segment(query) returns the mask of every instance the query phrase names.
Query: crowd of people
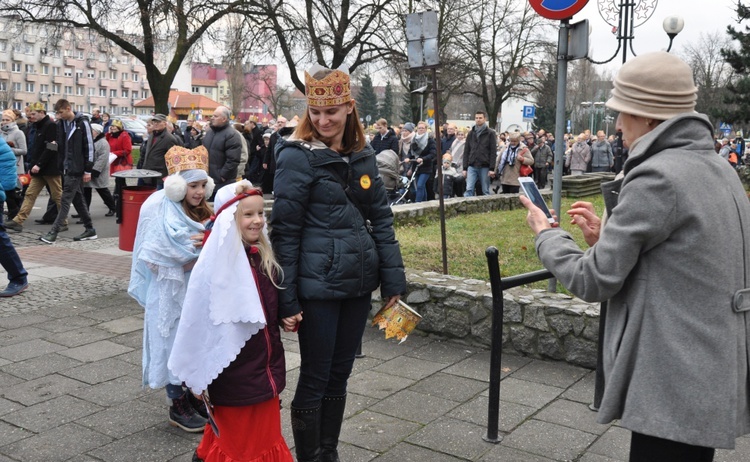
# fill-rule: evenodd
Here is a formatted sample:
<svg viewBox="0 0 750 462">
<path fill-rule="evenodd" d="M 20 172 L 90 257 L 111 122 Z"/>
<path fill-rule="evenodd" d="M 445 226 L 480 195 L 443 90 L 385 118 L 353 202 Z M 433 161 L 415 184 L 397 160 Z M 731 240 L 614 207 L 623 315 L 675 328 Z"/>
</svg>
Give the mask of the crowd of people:
<svg viewBox="0 0 750 462">
<path fill-rule="evenodd" d="M 436 198 L 437 168 L 442 170 L 444 197 L 518 193 L 520 176 L 530 176 L 544 189 L 554 164 L 555 138 L 545 131 L 495 133 L 480 110 L 470 130 L 446 123 L 435 137 L 424 120 L 392 127 L 382 118 L 367 135 L 352 98 L 348 72 L 316 66 L 305 73 L 307 109 L 298 124 L 279 117 L 271 129 L 256 122 L 233 124 L 230 108 L 219 106 L 208 123 L 193 122 L 181 133 L 165 114 L 152 115 L 137 167 L 161 173 L 141 180 L 157 189 L 140 207 L 128 293 L 144 308 L 143 386 L 166 390 L 169 423 L 185 431 L 204 433 L 193 455 L 193 462 L 292 462 L 292 454 L 281 433 L 280 394 L 287 385 L 281 330 L 297 333 L 301 362 L 298 381 L 289 408 L 297 462 L 339 462 L 338 443 L 347 401 L 347 384 L 371 307 L 372 292 L 379 288 L 386 308 L 397 304 L 406 290 L 405 270 L 394 228 L 388 190 L 404 186 L 399 177 L 410 177 L 416 203 Z M 609 301 L 603 349 L 606 384 L 598 421 L 620 420 L 620 425 L 632 431 L 631 461 L 712 461 L 715 447 L 734 447 L 734 438 L 750 432 L 749 263 L 750 204 L 733 168 L 742 164 L 744 141 L 714 140 L 709 119 L 694 112 L 696 90 L 689 67 L 673 54 L 655 53 L 635 57 L 618 72 L 608 106 L 620 113 L 614 135 L 587 132 L 563 138 L 565 173 L 614 172 L 618 177 L 602 187 L 617 194 L 607 200 L 606 219 L 598 219 L 590 202 L 577 202 L 566 212 L 581 229 L 589 247 L 586 251 L 523 196 L 540 260 L 571 292 L 588 301 Z M 109 217 L 117 213 L 120 182 L 111 196 L 108 174 L 133 167 L 132 142 L 119 121 L 88 120 L 62 98 L 53 105 L 57 121 L 52 121 L 41 102 L 29 106 L 26 136 L 14 111 L 3 111 L 0 144 L 0 196 L 13 220 L 0 228 L 0 260 L 11 281 L 0 297 L 18 295 L 28 287 L 27 274 L 4 229 L 20 230 L 42 188 L 47 188 L 56 211 L 50 232 L 40 239 L 51 244 L 66 225 L 70 204 L 75 205 L 85 230 L 76 240 L 97 239 L 88 207 L 95 188 L 109 209 Z M 20 205 L 7 195 L 23 188 L 18 179 L 28 171 L 31 177 Z M 266 222 L 263 193 L 274 194 L 270 234 Z M 714 239 L 714 228 L 720 225 L 738 239 Z M 700 184 L 720 185 L 707 194 Z M 666 62 L 672 73 L 660 72 Z"/>
</svg>

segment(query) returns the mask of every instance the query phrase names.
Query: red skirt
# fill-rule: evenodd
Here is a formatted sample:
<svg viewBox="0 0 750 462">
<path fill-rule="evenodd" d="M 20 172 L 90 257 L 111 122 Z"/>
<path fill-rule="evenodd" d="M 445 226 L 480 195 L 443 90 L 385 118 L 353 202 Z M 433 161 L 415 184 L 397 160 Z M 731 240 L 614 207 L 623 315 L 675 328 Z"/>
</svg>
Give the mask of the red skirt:
<svg viewBox="0 0 750 462">
<path fill-rule="evenodd" d="M 240 407 L 214 406 L 213 413 L 220 436 L 216 436 L 209 424 L 206 425 L 203 437 L 197 449 L 197 456 L 205 462 L 294 462 L 291 453 L 281 433 L 280 408 L 279 398 L 275 397 L 264 402 L 253 405 Z"/>
</svg>

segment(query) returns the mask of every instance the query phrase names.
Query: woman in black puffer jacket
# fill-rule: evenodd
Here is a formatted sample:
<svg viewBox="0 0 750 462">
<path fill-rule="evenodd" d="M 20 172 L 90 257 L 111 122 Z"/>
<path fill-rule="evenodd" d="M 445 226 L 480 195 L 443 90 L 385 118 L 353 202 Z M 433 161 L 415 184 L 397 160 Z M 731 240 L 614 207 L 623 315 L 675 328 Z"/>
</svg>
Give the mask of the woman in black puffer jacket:
<svg viewBox="0 0 750 462">
<path fill-rule="evenodd" d="M 346 400 L 346 386 L 371 306 L 371 293 L 380 285 L 382 297 L 392 306 L 406 289 L 402 258 L 392 225 L 393 219 L 382 180 L 379 175 L 374 152 L 367 144 L 349 88 L 349 76 L 341 70 L 333 71 L 321 68 L 318 72 L 306 73 L 307 110 L 303 119 L 288 140 L 280 139 L 275 147 L 278 157 L 274 182 L 274 203 L 271 219 L 273 248 L 284 273 L 283 289 L 279 293 L 279 312 L 287 331 L 298 328 L 301 362 L 300 375 L 291 410 L 293 433 L 298 461 L 338 461 L 337 446 Z"/>
</svg>

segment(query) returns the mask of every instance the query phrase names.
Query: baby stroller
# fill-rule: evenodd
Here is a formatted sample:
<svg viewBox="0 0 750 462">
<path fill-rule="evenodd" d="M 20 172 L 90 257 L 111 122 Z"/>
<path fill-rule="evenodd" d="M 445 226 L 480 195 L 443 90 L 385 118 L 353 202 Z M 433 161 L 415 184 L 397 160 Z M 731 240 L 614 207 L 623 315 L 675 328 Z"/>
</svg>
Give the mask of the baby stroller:
<svg viewBox="0 0 750 462">
<path fill-rule="evenodd" d="M 416 177 L 416 168 L 409 177 L 403 175 L 399 177 L 399 187 L 392 192 L 388 192 L 389 205 L 391 206 L 409 203 L 413 201 L 413 194 L 414 192 L 412 186 Z"/>
</svg>

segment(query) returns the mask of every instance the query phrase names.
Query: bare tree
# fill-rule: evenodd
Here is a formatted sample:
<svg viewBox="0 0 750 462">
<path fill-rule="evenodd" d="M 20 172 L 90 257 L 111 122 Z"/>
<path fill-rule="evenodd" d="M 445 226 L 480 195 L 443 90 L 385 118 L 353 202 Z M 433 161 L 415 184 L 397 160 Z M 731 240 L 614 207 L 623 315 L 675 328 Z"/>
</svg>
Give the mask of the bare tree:
<svg viewBox="0 0 750 462">
<path fill-rule="evenodd" d="M 514 0 L 500 0 L 489 2 L 478 0 L 470 0 L 462 10 L 472 12 L 463 16 L 464 22 L 458 26 L 463 28 L 455 46 L 464 58 L 464 74 L 471 77 L 473 85 L 469 85 L 463 92 L 480 96 L 487 112 L 490 126 L 495 126 L 503 103 L 512 97 L 525 98 L 533 89 L 526 79 L 533 79 L 533 69 L 539 66 L 533 64 L 541 60 L 540 56 L 548 46 L 548 42 L 543 38 L 549 23 L 536 14 L 527 2 L 518 2 Z"/>
<path fill-rule="evenodd" d="M 207 2 L 200 0 L 178 0 L 173 2 L 164 0 L 38 0 L 31 2 L 24 0 L 5 0 L 0 7 L 0 14 L 18 17 L 24 22 L 41 23 L 56 26 L 61 30 L 73 28 L 87 28 L 118 47 L 129 53 L 145 65 L 147 78 L 154 98 L 157 112 L 167 112 L 169 89 L 182 63 L 192 48 L 210 28 L 217 26 L 220 20 L 232 12 L 239 11 L 261 13 L 253 8 L 253 0 L 214 0 Z M 170 44 L 171 57 L 164 68 L 160 68 L 154 57 L 161 44 Z"/>
<path fill-rule="evenodd" d="M 723 99 L 728 90 L 727 86 L 734 76 L 734 72 L 721 53 L 721 50 L 728 50 L 733 47 L 730 38 L 716 31 L 711 33 L 701 33 L 696 41 L 689 43 L 683 47 L 682 58 L 692 67 L 695 84 L 699 88 L 696 111 L 708 114 L 714 123 L 718 121 L 716 115 L 727 112 L 728 106 Z"/>
<path fill-rule="evenodd" d="M 297 70 L 298 66 L 316 63 L 329 68 L 337 68 L 345 64 L 352 72 L 364 64 L 385 59 L 393 52 L 391 32 L 398 21 L 393 8 L 396 0 L 342 0 L 334 2 L 314 0 L 305 0 L 299 3 L 292 3 L 281 0 L 262 0 L 264 10 L 260 16 L 246 16 L 257 25 L 252 43 L 266 42 L 269 35 L 275 39 L 278 51 L 289 69 L 293 85 L 304 92 L 304 83 Z"/>
</svg>

